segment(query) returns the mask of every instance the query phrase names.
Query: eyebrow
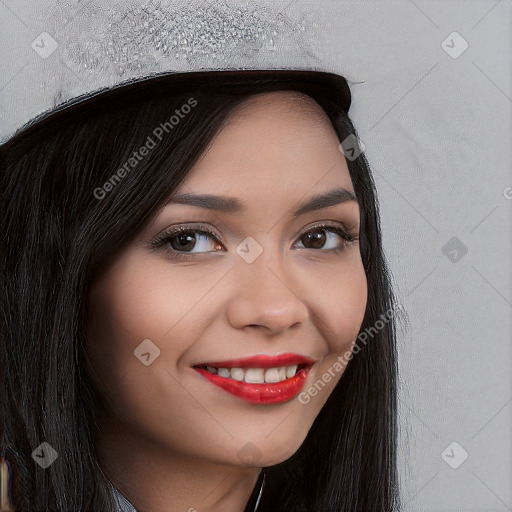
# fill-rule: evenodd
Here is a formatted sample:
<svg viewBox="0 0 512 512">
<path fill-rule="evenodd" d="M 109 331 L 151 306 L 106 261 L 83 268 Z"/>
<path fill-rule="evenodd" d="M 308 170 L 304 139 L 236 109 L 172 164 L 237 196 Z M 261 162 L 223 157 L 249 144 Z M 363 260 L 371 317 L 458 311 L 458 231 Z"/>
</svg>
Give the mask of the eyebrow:
<svg viewBox="0 0 512 512">
<path fill-rule="evenodd" d="M 227 213 L 235 213 L 245 210 L 242 204 L 238 199 L 230 197 L 205 194 L 195 194 L 186 193 L 174 195 L 167 204 L 181 204 L 199 207 Z M 318 195 L 314 196 L 298 206 L 298 207 L 292 214 L 294 218 L 310 212 L 351 201 L 358 202 L 356 197 L 353 192 L 343 188 L 337 188 Z"/>
</svg>

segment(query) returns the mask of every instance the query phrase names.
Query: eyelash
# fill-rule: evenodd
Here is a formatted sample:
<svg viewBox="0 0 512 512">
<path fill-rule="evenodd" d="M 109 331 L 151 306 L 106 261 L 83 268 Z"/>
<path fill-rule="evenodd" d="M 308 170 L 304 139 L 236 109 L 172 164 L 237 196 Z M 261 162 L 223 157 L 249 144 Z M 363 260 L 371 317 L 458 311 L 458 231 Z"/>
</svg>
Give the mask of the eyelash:
<svg viewBox="0 0 512 512">
<path fill-rule="evenodd" d="M 208 236 L 220 244 L 223 244 L 219 237 L 212 231 L 207 228 L 192 226 L 180 226 L 170 229 L 159 235 L 149 243 L 152 249 L 159 250 L 165 250 L 172 259 L 188 259 L 205 254 L 208 252 L 196 253 L 192 253 L 184 251 L 178 251 L 172 248 L 167 248 L 166 245 L 169 244 L 170 240 L 182 234 L 198 234 Z M 300 239 L 307 234 L 316 230 L 321 231 L 331 231 L 342 237 L 344 241 L 341 246 L 333 249 L 323 250 L 325 249 L 309 249 L 316 251 L 325 251 L 323 252 L 338 254 L 345 250 L 346 247 L 358 240 L 358 237 L 354 236 L 337 225 L 323 223 L 311 227 L 304 231 L 298 238 Z"/>
</svg>

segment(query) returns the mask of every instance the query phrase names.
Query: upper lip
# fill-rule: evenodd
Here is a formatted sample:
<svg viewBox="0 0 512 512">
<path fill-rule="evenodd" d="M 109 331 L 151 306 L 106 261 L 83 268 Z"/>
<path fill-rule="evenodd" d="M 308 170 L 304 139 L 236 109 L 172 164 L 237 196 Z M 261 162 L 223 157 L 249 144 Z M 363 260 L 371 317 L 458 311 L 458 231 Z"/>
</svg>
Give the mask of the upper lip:
<svg viewBox="0 0 512 512">
<path fill-rule="evenodd" d="M 267 355 L 261 354 L 248 357 L 221 361 L 211 361 L 192 365 L 193 367 L 204 366 L 208 366 L 218 368 L 266 368 L 299 365 L 313 365 L 316 361 L 311 358 L 297 354 L 291 353 L 284 353 L 286 354 L 272 355 Z"/>
</svg>

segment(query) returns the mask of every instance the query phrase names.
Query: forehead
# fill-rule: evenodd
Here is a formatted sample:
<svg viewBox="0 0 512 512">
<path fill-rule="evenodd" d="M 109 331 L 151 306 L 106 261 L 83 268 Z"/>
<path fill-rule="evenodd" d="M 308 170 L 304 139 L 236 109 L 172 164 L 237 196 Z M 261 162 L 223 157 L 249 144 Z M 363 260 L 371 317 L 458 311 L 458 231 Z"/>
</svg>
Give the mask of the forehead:
<svg viewBox="0 0 512 512">
<path fill-rule="evenodd" d="M 305 94 L 292 91 L 277 91 L 252 96 L 233 111 L 222 128 L 189 174 L 178 192 L 223 193 L 227 190 L 245 200 L 268 197 L 279 200 L 293 195 L 295 199 L 315 188 L 319 190 L 341 186 L 353 190 L 345 158 L 339 148 L 340 142 L 328 116 L 314 100 Z"/>
</svg>

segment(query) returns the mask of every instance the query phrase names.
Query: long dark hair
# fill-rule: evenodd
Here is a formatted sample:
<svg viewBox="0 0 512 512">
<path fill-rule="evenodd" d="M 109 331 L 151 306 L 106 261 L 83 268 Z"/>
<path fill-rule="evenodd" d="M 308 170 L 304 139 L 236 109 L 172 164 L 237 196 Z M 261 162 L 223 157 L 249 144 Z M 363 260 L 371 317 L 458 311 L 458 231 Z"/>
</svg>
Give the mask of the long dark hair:
<svg viewBox="0 0 512 512">
<path fill-rule="evenodd" d="M 173 80 L 154 78 L 138 84 L 132 83 L 76 103 L 29 126 L 0 147 L 4 182 L 3 223 L 6 245 L 3 252 L 4 278 L 2 342 L 0 353 L 2 404 L 0 457 L 5 457 L 11 464 L 13 504 L 16 510 L 86 510 L 113 511 L 110 484 L 99 467 L 94 441 L 97 400 L 86 371 L 87 299 L 90 283 L 141 230 L 183 180 L 231 112 L 251 95 L 276 90 L 297 90 L 307 93 L 325 109 L 341 141 L 357 133 L 347 113 L 347 103 L 313 80 L 290 75 L 274 76 L 260 72 L 224 73 L 213 72 Z M 358 511 L 394 511 L 399 507 L 396 467 L 397 414 L 396 317 L 390 315 L 384 323 L 382 315 L 397 308 L 382 247 L 378 203 L 369 165 L 364 154 L 346 161 L 361 210 L 360 250 L 368 281 L 368 301 L 361 331 L 373 329 L 371 341 L 360 345 L 298 451 L 288 460 L 266 469 L 267 483 L 262 502 L 272 503 L 272 510 L 289 512 Z M 144 159 L 111 186 L 101 188 L 131 156 L 169 116 L 192 99 L 196 104 L 169 132 Z M 30 455 L 44 440 L 58 451 L 58 459 L 44 471 L 36 464 Z"/>
</svg>

